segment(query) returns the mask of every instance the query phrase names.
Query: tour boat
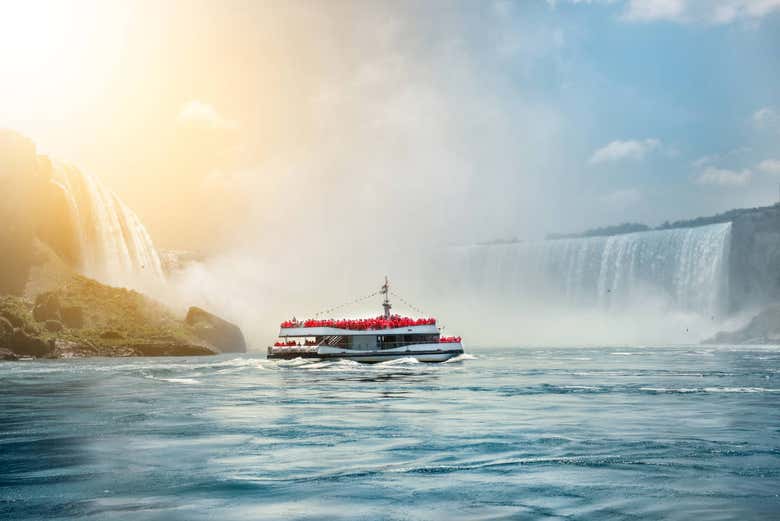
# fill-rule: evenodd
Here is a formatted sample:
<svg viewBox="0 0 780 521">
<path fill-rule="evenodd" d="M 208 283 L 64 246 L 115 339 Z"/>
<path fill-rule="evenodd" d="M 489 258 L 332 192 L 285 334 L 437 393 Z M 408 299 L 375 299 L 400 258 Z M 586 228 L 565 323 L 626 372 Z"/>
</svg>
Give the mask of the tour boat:
<svg viewBox="0 0 780 521">
<path fill-rule="evenodd" d="M 368 363 L 375 363 L 410 357 L 422 362 L 442 362 L 464 353 L 461 338 L 442 336 L 434 318 L 412 318 L 391 314 L 391 305 L 389 299 L 389 283 L 386 279 L 379 293 L 385 296 L 383 302 L 384 314 L 375 318 L 363 319 L 322 320 L 312 319 L 300 321 L 295 319 L 283 322 L 280 327 L 279 340 L 272 346 L 268 347 L 267 358 L 275 359 L 315 358 L 327 360 L 344 359 Z"/>
</svg>

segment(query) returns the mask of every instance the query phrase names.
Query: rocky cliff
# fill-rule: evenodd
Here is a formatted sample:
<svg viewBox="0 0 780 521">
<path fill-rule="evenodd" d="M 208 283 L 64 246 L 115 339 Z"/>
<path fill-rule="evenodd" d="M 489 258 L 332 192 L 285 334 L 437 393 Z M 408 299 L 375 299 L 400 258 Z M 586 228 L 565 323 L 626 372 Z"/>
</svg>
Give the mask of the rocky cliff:
<svg viewBox="0 0 780 521">
<path fill-rule="evenodd" d="M 672 222 L 666 222 L 654 228 L 643 224 L 631 223 L 615 226 L 609 226 L 572 234 L 549 234 L 549 239 L 600 237 L 647 231 L 656 231 L 680 229 L 695 229 L 705 226 L 721 223 L 732 223 L 728 247 L 727 276 L 725 283 L 727 287 L 728 296 L 724 311 L 732 313 L 766 305 L 780 300 L 780 204 L 772 206 L 730 210 L 716 215 Z"/>
<path fill-rule="evenodd" d="M 713 337 L 702 342 L 706 344 L 780 344 L 780 304 L 773 304 L 768 306 L 751 320 L 747 325 L 735 331 L 725 332 L 721 332 Z"/>
<path fill-rule="evenodd" d="M 42 221 L 41 214 L 46 205 L 41 194 L 45 191 L 48 180 L 35 152 L 34 143 L 10 131 L 0 131 L 0 185 L 2 189 L 0 200 L 0 242 L 3 248 L 0 258 L 0 293 L 22 294 L 27 280 L 28 273 L 33 261 L 33 242 Z"/>
<path fill-rule="evenodd" d="M 246 344 L 244 336 L 240 328 L 234 324 L 226 321 L 217 316 L 197 307 L 190 307 L 186 316 L 185 322 L 194 329 L 195 334 L 224 353 L 229 352 L 246 352 Z"/>
<path fill-rule="evenodd" d="M 221 352 L 227 345 L 231 351 L 246 350 L 240 329 L 211 315 L 211 320 L 190 324 L 174 316 L 165 306 L 136 292 L 119 287 L 142 281 L 162 284 L 165 280 L 161 259 L 146 229 L 134 213 L 96 178 L 83 173 L 74 167 L 38 154 L 32 141 L 14 132 L 0 129 L 0 288 L 0 359 L 17 357 L 202 355 Z"/>
<path fill-rule="evenodd" d="M 200 335 L 196 328 L 176 317 L 163 305 L 135 291 L 108 286 L 73 272 L 53 251 L 37 241 L 32 249 L 34 261 L 24 295 L 0 295 L 0 358 L 31 357 L 57 358 L 91 356 L 162 356 L 211 355 L 220 352 L 218 348 Z"/>
<path fill-rule="evenodd" d="M 20 295 L 30 266 L 32 241 L 37 238 L 49 247 L 72 268 L 86 275 L 111 285 L 127 285 L 157 283 L 163 281 L 165 277 L 160 257 L 147 230 L 139 218 L 124 202 L 96 177 L 81 171 L 74 166 L 37 153 L 35 145 L 29 140 L 13 132 L 0 130 L 0 184 L 3 188 L 0 198 L 0 237 L 6 254 L 0 262 L 0 291 Z"/>
<path fill-rule="evenodd" d="M 776 205 L 769 207 L 748 209 L 737 212 L 733 217 L 731 241 L 729 257 L 729 271 L 730 311 L 739 311 L 752 307 L 765 305 L 780 300 L 780 206 Z"/>
</svg>

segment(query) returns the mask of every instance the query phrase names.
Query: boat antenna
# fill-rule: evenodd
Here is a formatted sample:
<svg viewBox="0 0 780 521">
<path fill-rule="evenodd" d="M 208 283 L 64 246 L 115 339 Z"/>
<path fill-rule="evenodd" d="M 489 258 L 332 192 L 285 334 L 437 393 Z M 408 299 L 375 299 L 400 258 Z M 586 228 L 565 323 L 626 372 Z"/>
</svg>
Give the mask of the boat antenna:
<svg viewBox="0 0 780 521">
<path fill-rule="evenodd" d="M 383 286 L 382 286 L 380 291 L 384 296 L 383 304 L 382 305 L 384 309 L 384 318 L 389 320 L 390 315 L 391 305 L 389 299 L 389 281 L 387 276 L 385 276 L 385 281 Z"/>
</svg>

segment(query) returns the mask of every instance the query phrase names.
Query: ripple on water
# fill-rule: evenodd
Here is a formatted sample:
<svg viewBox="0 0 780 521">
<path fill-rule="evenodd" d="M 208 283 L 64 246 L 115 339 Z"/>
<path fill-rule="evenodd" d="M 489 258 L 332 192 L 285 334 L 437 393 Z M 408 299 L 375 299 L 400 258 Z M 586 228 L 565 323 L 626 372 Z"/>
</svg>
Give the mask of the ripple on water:
<svg viewBox="0 0 780 521">
<path fill-rule="evenodd" d="M 0 519 L 148 519 L 152 520 L 357 519 L 772 519 L 780 512 L 780 418 L 776 413 L 780 360 L 767 350 L 707 348 L 708 356 L 688 356 L 695 349 L 685 348 L 487 349 L 458 357 L 445 364 L 423 364 L 407 359 L 371 365 L 348 361 L 271 361 L 255 356 L 224 355 L 212 358 L 48 361 L 0 365 L 0 488 Z"/>
</svg>

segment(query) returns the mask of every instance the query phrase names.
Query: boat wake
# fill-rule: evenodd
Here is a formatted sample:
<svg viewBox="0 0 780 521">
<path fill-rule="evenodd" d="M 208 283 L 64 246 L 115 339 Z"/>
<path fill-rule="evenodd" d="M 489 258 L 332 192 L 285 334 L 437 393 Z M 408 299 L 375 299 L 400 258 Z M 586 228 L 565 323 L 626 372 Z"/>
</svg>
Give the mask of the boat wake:
<svg viewBox="0 0 780 521">
<path fill-rule="evenodd" d="M 159 378 L 151 375 L 147 375 L 146 378 L 158 381 L 173 383 L 192 385 L 199 384 L 202 382 L 193 378 Z"/>
<path fill-rule="evenodd" d="M 445 361 L 442 363 L 450 363 L 461 362 L 469 360 L 473 360 L 477 359 L 477 357 L 471 354 L 465 353 Z"/>
<path fill-rule="evenodd" d="M 413 357 L 402 357 L 399 358 L 378 363 L 377 366 L 384 367 L 388 367 L 419 364 L 422 363 L 417 359 Z"/>
<path fill-rule="evenodd" d="M 381 371 L 394 368 L 434 367 L 430 364 L 420 362 L 417 358 L 410 356 L 405 356 L 400 358 L 385 361 L 377 363 L 363 363 L 347 359 L 329 360 L 296 358 L 289 360 L 279 360 L 270 362 L 271 367 L 262 367 L 266 369 L 273 367 L 280 370 L 288 370 L 292 369 L 320 371 Z M 460 362 L 477 359 L 474 355 L 464 354 L 453 358 L 443 363 Z"/>
</svg>

